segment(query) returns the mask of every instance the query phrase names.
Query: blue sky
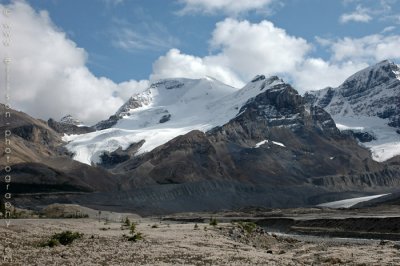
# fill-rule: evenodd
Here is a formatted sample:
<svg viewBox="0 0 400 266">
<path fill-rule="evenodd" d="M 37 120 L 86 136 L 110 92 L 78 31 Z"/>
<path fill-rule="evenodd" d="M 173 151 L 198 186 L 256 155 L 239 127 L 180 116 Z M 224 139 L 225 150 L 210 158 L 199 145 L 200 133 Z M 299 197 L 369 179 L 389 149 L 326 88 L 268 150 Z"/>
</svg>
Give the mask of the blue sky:
<svg viewBox="0 0 400 266">
<path fill-rule="evenodd" d="M 384 59 L 400 62 L 400 0 L 252 0 L 108 0 L 38 0 L 16 1 L 0 0 L 3 8 L 8 7 L 14 11 L 10 19 L 15 26 L 13 33 L 16 44 L 4 52 L 15 56 L 14 73 L 19 77 L 14 79 L 15 89 L 14 101 L 16 106 L 40 117 L 53 116 L 57 118 L 63 114 L 70 113 L 86 121 L 95 121 L 109 116 L 133 93 L 141 90 L 148 85 L 148 80 L 170 77 L 200 78 L 206 76 L 212 76 L 232 86 L 239 87 L 246 83 L 256 74 L 279 75 L 292 84 L 301 92 L 308 90 L 340 85 L 346 77 L 363 68 Z M 48 101 L 62 92 L 64 99 L 49 105 Z M 30 86 L 30 93 L 22 92 L 26 86 Z M 50 107 L 37 109 L 38 103 Z M 37 60 L 41 62 L 39 66 L 34 64 Z"/>
<path fill-rule="evenodd" d="M 361 37 L 382 32 L 386 27 L 395 27 L 389 34 L 399 34 L 400 12 L 400 4 L 395 1 L 381 1 L 300 0 L 276 1 L 255 10 L 249 10 L 239 14 L 217 11 L 213 13 L 192 12 L 184 15 L 178 13 L 185 7 L 184 2 L 160 0 L 87 0 L 79 1 L 57 0 L 30 0 L 29 3 L 37 10 L 48 10 L 52 21 L 59 27 L 68 34 L 69 38 L 76 42 L 79 47 L 85 48 L 89 55 L 89 67 L 96 75 L 109 77 L 116 82 L 120 82 L 131 79 L 147 79 L 152 72 L 152 63 L 172 48 L 176 48 L 189 55 L 204 56 L 210 53 L 209 40 L 216 23 L 223 20 L 227 17 L 233 17 L 255 23 L 265 20 L 273 22 L 275 26 L 284 29 L 291 35 L 303 38 L 315 45 L 312 55 L 329 60 L 330 53 L 316 42 L 315 37 L 329 38 L 354 37 Z M 142 40 L 143 46 L 132 44 L 123 47 L 115 43 L 123 37 L 119 35 L 121 28 L 126 28 L 137 34 L 139 38 L 154 38 L 160 43 L 156 45 Z M 371 11 L 363 12 L 372 18 L 366 22 L 354 20 L 350 20 L 346 23 L 341 23 L 340 19 L 342 15 L 356 12 L 358 5 Z M 384 13 L 385 5 L 390 5 L 391 11 Z M 381 9 L 382 14 L 371 14 Z M 129 42 L 128 35 L 124 41 Z M 398 15 L 390 19 L 386 17 Z"/>
</svg>

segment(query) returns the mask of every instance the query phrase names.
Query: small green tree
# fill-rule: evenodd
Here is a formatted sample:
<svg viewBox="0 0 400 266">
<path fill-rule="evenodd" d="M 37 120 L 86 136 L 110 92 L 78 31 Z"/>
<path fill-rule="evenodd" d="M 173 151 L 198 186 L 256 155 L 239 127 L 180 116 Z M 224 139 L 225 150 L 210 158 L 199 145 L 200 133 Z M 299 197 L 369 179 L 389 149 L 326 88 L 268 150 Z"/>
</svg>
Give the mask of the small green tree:
<svg viewBox="0 0 400 266">
<path fill-rule="evenodd" d="M 216 226 L 218 223 L 216 218 L 211 218 L 209 224 L 212 226 Z"/>
<path fill-rule="evenodd" d="M 128 217 L 126 217 L 124 223 L 124 225 L 129 226 L 131 226 L 131 222 Z"/>
<path fill-rule="evenodd" d="M 130 228 L 130 234 L 134 234 L 136 229 L 136 225 L 133 223 L 131 223 Z"/>
</svg>

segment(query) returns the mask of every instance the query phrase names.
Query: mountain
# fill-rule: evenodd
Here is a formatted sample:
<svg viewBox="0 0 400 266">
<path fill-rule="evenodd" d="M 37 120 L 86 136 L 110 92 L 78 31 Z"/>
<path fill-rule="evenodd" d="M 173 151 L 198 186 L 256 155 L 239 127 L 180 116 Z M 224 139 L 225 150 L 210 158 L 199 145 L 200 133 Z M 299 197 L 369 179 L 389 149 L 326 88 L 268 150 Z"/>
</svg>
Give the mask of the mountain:
<svg viewBox="0 0 400 266">
<path fill-rule="evenodd" d="M 350 130 L 359 138 L 363 145 L 371 149 L 374 160 L 379 161 L 384 161 L 400 154 L 400 67 L 392 62 L 385 60 L 375 65 L 362 70 L 349 77 L 343 84 L 336 88 L 329 87 L 319 91 L 306 92 L 305 97 L 311 104 L 324 108 L 327 112 L 331 114 L 337 126 L 341 130 Z"/>
<path fill-rule="evenodd" d="M 87 164 L 100 163 L 100 156 L 105 152 L 111 152 L 119 148 L 126 149 L 132 144 L 144 141 L 138 149 L 137 155 L 150 151 L 179 135 L 183 135 L 193 130 L 206 131 L 226 123 L 237 115 L 239 110 L 246 101 L 258 94 L 269 86 L 283 82 L 276 77 L 267 79 L 263 76 L 242 89 L 238 90 L 211 78 L 193 80 L 189 79 L 167 79 L 154 82 L 145 92 L 132 96 L 110 119 L 98 123 L 95 128 L 104 128 L 106 129 L 88 134 L 77 136 L 68 136 L 63 139 L 69 142 L 67 148 L 75 154 L 74 159 Z"/>
<path fill-rule="evenodd" d="M 70 153 L 65 147 L 60 134 L 47 125 L 45 121 L 33 118 L 26 114 L 15 110 L 11 110 L 11 118 L 6 120 L 5 116 L 0 116 L 0 127 L 1 133 L 9 129 L 12 133 L 9 139 L 11 144 L 11 153 L 7 162 L 5 151 L 5 141 L 0 141 L 0 149 L 3 153 L 0 157 L 0 172 L 3 177 L 5 174 L 5 165 L 11 166 L 12 169 L 11 173 L 12 179 L 9 192 L 13 193 L 13 200 L 19 201 L 14 197 L 19 198 L 21 204 L 31 205 L 29 197 L 38 197 L 38 195 L 56 193 L 60 194 L 77 193 L 86 193 L 100 191 L 108 191 L 113 189 L 117 186 L 115 178 L 109 173 L 102 168 L 92 167 L 73 160 Z M 0 104 L 0 109 L 5 108 L 3 104 Z M 6 187 L 2 187 L 2 193 Z M 24 195 L 32 195 L 27 198 Z"/>
<path fill-rule="evenodd" d="M 137 211 L 169 212 L 174 211 L 227 209 L 247 206 L 282 207 L 291 207 L 317 204 L 323 202 L 372 193 L 392 192 L 400 183 L 398 166 L 379 163 L 371 159 L 369 150 L 359 145 L 353 135 L 339 130 L 331 116 L 321 107 L 312 105 L 293 88 L 277 77 L 259 75 L 241 89 L 237 90 L 211 79 L 190 80 L 186 79 L 167 79 L 154 83 L 144 92 L 134 96 L 118 110 L 111 121 L 106 129 L 82 135 L 67 136 L 63 140 L 69 140 L 68 149 L 75 154 L 74 158 L 86 163 L 95 162 L 121 177 L 119 185 L 120 192 L 116 195 L 110 195 L 110 201 L 118 200 L 119 204 L 133 208 Z"/>
<path fill-rule="evenodd" d="M 235 89 L 211 78 L 197 79 L 165 79 L 154 82 L 143 92 L 132 96 L 114 115 L 92 127 L 83 127 L 69 123 L 73 118 L 58 122 L 50 119 L 47 123 L 18 112 L 12 128 L 16 150 L 13 168 L 21 183 L 15 183 L 21 193 L 16 203 L 33 207 L 57 202 L 82 204 L 89 207 L 119 211 L 133 211 L 143 214 L 159 214 L 184 211 L 209 211 L 253 206 L 266 207 L 289 207 L 312 206 L 325 202 L 374 194 L 395 193 L 400 184 L 400 163 L 396 158 L 381 160 L 365 146 L 383 141 L 385 136 L 396 137 L 398 109 L 396 103 L 398 92 L 398 67 L 389 62 L 382 63 L 355 74 L 338 88 L 309 93 L 302 97 L 294 88 L 277 77 L 257 76 L 241 89 Z M 367 142 L 360 146 L 360 139 Z"/>
</svg>

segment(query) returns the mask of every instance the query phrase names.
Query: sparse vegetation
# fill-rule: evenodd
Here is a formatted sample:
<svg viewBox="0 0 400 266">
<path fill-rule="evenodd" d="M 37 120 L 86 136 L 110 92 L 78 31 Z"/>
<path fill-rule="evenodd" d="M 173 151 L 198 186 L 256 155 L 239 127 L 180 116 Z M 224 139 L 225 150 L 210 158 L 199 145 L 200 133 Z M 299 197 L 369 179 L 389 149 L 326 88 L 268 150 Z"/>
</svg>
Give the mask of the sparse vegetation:
<svg viewBox="0 0 400 266">
<path fill-rule="evenodd" d="M 199 225 L 198 227 L 197 222 L 194 226 L 194 230 L 198 230 L 199 229 Z"/>
<path fill-rule="evenodd" d="M 257 227 L 257 225 L 255 223 L 251 222 L 245 222 L 239 221 L 241 222 L 238 222 L 239 227 L 243 229 L 243 230 L 249 234 L 251 234 Z"/>
<path fill-rule="evenodd" d="M 144 239 L 143 238 L 143 237 L 142 233 L 138 232 L 132 236 L 128 237 L 128 239 L 126 240 L 131 241 L 136 242 L 136 241 Z"/>
<path fill-rule="evenodd" d="M 136 227 L 135 223 L 131 223 L 130 228 L 130 234 L 134 234 L 136 229 Z"/>
<path fill-rule="evenodd" d="M 156 224 L 154 224 L 150 227 L 153 228 L 158 228 L 158 225 Z"/>
<path fill-rule="evenodd" d="M 212 217 L 210 220 L 209 225 L 214 226 L 214 227 L 217 226 L 218 222 L 217 223 L 217 219 Z"/>
<path fill-rule="evenodd" d="M 47 247 L 53 247 L 61 244 L 62 245 L 68 245 L 72 243 L 75 239 L 78 239 L 82 237 L 84 235 L 78 232 L 64 231 L 63 232 L 56 234 L 52 235 L 50 239 L 39 245 L 43 247 L 49 246 Z"/>
<path fill-rule="evenodd" d="M 125 225 L 129 227 L 130 225 L 131 227 L 131 222 L 128 217 L 126 217 L 123 223 Z"/>
<path fill-rule="evenodd" d="M 139 240 L 142 240 L 143 238 L 143 237 L 142 233 L 138 232 L 136 232 L 136 225 L 135 223 L 131 223 L 130 228 L 130 234 L 133 236 L 127 236 L 124 234 L 123 236 L 125 239 L 126 237 L 128 241 L 131 241 L 135 242 Z M 152 228 L 154 228 L 153 226 Z"/>
</svg>

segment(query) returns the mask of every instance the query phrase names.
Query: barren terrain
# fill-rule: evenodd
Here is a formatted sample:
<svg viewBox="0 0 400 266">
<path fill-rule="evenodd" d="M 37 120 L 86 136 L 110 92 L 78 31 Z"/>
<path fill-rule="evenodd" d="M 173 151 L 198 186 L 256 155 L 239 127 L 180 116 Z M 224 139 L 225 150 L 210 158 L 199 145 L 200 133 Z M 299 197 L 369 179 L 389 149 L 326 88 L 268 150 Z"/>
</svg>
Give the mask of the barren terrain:
<svg viewBox="0 0 400 266">
<path fill-rule="evenodd" d="M 133 221 L 137 224 L 136 231 L 142 233 L 143 239 L 136 242 L 129 241 L 123 235 L 130 236 L 129 227 L 121 227 L 121 222 L 107 222 L 94 219 L 25 219 L 13 220 L 8 228 L 3 223 L 0 229 L 0 237 L 1 250 L 12 256 L 13 262 L 5 265 L 182 265 L 329 265 L 333 264 L 344 265 L 400 265 L 400 248 L 398 242 L 388 241 L 333 241 L 297 240 L 290 237 L 282 237 L 265 233 L 260 227 L 251 232 L 246 232 L 238 223 L 222 223 L 212 227 L 207 223 L 197 223 L 199 228 L 195 229 L 195 223 L 169 222 L 140 218 L 136 217 Z M 83 237 L 66 246 L 60 245 L 53 247 L 40 247 L 40 244 L 46 241 L 55 233 L 59 233 L 66 230 L 76 231 L 83 233 Z"/>
</svg>

